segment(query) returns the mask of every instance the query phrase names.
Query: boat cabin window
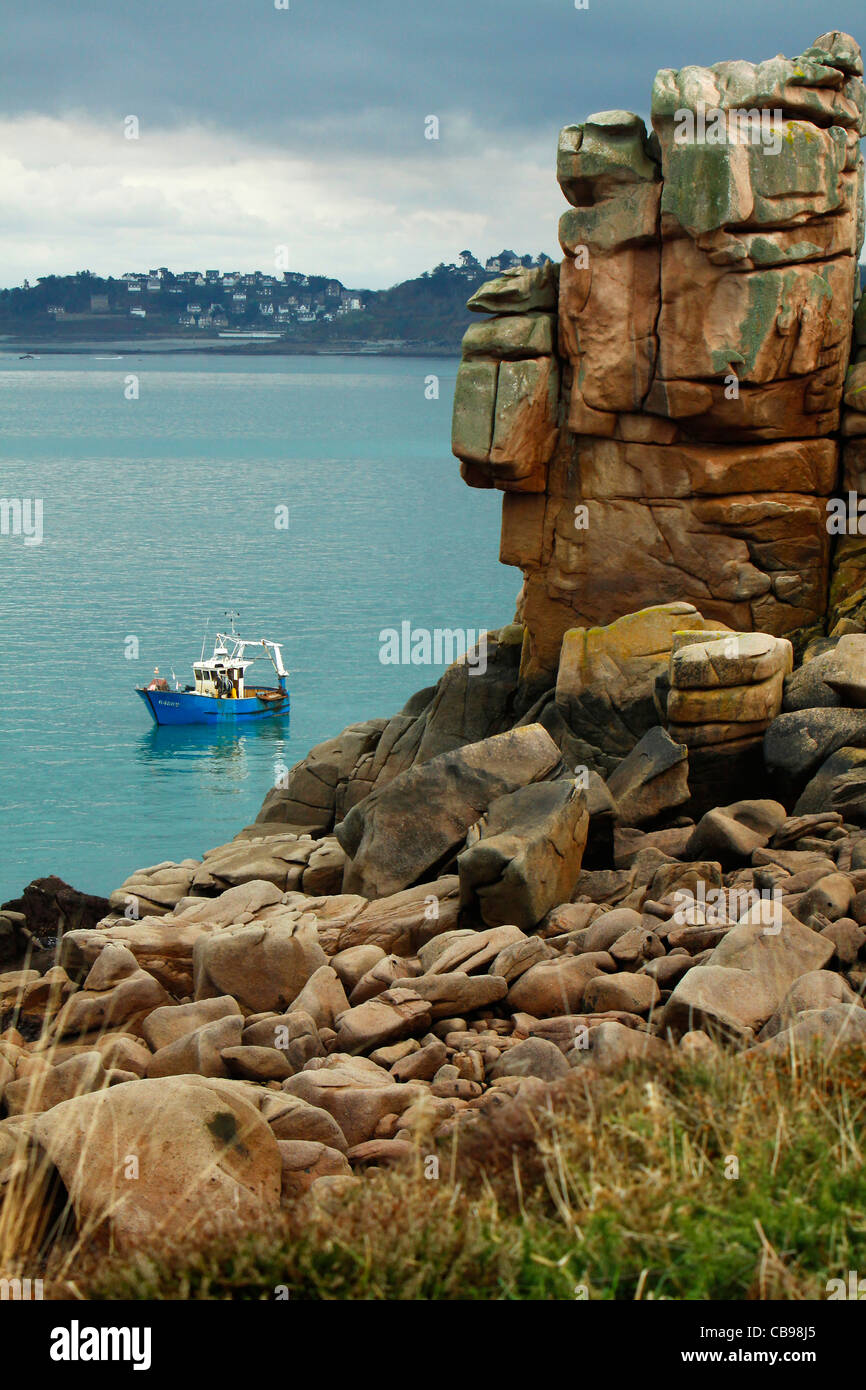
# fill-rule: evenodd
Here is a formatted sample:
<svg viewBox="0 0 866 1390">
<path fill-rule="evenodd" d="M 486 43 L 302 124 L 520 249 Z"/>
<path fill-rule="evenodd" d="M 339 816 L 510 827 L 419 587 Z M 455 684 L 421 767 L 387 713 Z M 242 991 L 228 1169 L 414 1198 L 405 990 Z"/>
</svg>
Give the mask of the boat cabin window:
<svg viewBox="0 0 866 1390">
<path fill-rule="evenodd" d="M 193 669 L 196 690 L 200 693 L 225 696 L 229 694 L 237 698 L 244 698 L 244 666 L 233 666 L 219 660 L 213 660 L 209 662 L 194 664 Z"/>
</svg>

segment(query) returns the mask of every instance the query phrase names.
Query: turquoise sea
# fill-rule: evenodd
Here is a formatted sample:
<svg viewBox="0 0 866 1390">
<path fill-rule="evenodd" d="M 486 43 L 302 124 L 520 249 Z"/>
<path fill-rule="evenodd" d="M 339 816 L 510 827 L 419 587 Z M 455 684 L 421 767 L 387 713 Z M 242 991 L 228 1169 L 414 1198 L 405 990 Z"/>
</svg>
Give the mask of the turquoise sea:
<svg viewBox="0 0 866 1390">
<path fill-rule="evenodd" d="M 443 668 L 381 664 L 379 632 L 403 622 L 430 629 L 496 627 L 511 619 L 521 576 L 497 562 L 501 495 L 466 488 L 448 448 L 456 360 L 301 357 L 250 359 L 202 354 L 45 356 L 25 361 L 9 350 L 0 356 L 0 497 L 43 501 L 42 544 L 25 545 L 23 535 L 0 534 L 0 902 L 17 895 L 32 878 L 54 873 L 82 889 L 106 894 L 138 866 L 189 856 L 224 842 L 254 818 L 280 764 L 291 766 L 314 744 L 358 720 L 396 712 L 412 692 L 435 681 Z M 292 717 L 229 729 L 156 729 L 132 687 L 147 682 L 155 666 L 187 683 L 207 622 L 209 643 L 227 608 L 239 610 L 241 635 L 283 641 L 292 697 Z M 277 528 L 278 508 L 288 507 L 288 529 Z M 431 375 L 439 377 L 439 399 L 428 399 Z M 259 661 L 253 671 L 265 681 L 272 668 Z"/>
</svg>

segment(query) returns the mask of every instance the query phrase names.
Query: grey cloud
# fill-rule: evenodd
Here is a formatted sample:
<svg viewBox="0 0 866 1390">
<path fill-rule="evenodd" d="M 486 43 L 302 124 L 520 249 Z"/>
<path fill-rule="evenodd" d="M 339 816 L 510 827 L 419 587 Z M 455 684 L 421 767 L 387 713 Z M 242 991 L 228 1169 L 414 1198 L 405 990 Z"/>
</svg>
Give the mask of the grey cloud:
<svg viewBox="0 0 866 1390">
<path fill-rule="evenodd" d="M 7 159 L 0 209 L 5 282 L 83 266 L 115 274 L 140 263 L 265 265 L 276 241 L 293 246 L 297 268 L 335 273 L 350 283 L 379 286 L 413 275 L 467 246 L 486 256 L 504 246 L 556 254 L 556 223 L 563 204 L 553 176 L 558 128 L 601 108 L 623 107 L 647 115 L 652 78 L 658 67 L 798 53 L 826 26 L 861 31 L 862 0 L 840 0 L 825 19 L 810 0 L 786 0 L 784 7 L 737 0 L 711 6 L 690 0 L 589 0 L 588 10 L 576 10 L 573 0 L 291 0 L 288 12 L 262 0 L 0 0 L 0 149 Z M 139 116 L 143 138 L 135 147 L 121 139 L 124 116 Z M 424 141 L 423 121 L 429 113 L 441 119 L 440 142 Z M 150 174 L 145 188 L 136 174 L 142 164 Z"/>
<path fill-rule="evenodd" d="M 197 120 L 271 143 L 333 148 L 404 152 L 417 145 L 419 122 L 428 112 L 452 119 L 462 114 L 480 128 L 550 132 L 599 108 L 619 106 L 645 111 L 655 68 L 798 51 L 825 25 L 812 0 L 793 0 L 772 12 L 750 0 L 707 6 L 684 0 L 589 0 L 589 9 L 577 12 L 571 0 L 290 0 L 290 10 L 276 10 L 272 0 L 66 0 L 25 7 L 3 0 L 3 80 L 0 86 L 0 113 L 81 111 L 109 122 L 135 112 L 146 125 L 174 126 Z M 856 32 L 863 19 L 861 0 L 840 0 L 827 23 Z"/>
</svg>

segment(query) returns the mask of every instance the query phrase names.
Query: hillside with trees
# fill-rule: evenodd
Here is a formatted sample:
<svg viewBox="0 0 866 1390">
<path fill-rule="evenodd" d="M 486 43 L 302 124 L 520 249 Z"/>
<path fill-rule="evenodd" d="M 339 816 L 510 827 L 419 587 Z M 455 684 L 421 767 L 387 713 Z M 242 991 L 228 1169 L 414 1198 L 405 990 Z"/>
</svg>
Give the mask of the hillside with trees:
<svg viewBox="0 0 866 1390">
<path fill-rule="evenodd" d="M 215 340 L 214 344 L 286 351 L 350 349 L 364 347 L 400 350 L 419 348 L 456 352 L 471 317 L 465 302 L 482 283 L 512 266 L 541 264 L 547 256 L 520 255 L 508 249 L 482 263 L 466 249 L 453 264 L 444 263 L 385 290 L 351 289 L 332 277 L 288 271 L 278 273 L 205 270 L 174 272 L 165 267 L 106 278 L 85 270 L 68 276 L 46 275 L 32 284 L 0 290 L 0 338 L 11 344 L 53 348 L 95 342 L 166 339 Z"/>
</svg>

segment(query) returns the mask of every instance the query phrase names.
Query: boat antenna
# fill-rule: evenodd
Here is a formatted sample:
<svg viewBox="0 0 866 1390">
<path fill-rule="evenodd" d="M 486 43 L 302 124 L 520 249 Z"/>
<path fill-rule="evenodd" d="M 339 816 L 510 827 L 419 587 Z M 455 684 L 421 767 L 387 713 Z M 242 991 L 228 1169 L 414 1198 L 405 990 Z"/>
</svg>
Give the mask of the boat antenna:
<svg viewBox="0 0 866 1390">
<path fill-rule="evenodd" d="M 207 619 L 205 626 L 202 644 L 200 663 L 203 662 L 207 634 L 207 630 L 209 623 L 209 619 Z"/>
<path fill-rule="evenodd" d="M 225 610 L 225 616 L 229 617 L 231 622 L 231 634 L 233 637 L 237 637 L 235 626 L 235 619 L 239 617 L 239 613 L 234 610 Z"/>
</svg>

